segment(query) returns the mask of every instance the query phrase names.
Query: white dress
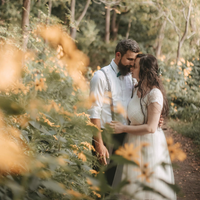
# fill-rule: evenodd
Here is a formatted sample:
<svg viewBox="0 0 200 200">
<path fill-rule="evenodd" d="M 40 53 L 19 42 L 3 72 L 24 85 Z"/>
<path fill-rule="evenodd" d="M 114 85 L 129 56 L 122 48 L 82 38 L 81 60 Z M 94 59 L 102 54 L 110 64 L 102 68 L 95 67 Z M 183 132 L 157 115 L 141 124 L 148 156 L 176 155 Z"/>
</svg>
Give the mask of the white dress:
<svg viewBox="0 0 200 200">
<path fill-rule="evenodd" d="M 139 168 L 132 165 L 124 165 L 122 172 L 122 180 L 126 178 L 131 182 L 127 185 L 123 188 L 123 191 L 129 194 L 135 196 L 130 199 L 133 200 L 137 199 L 142 200 L 160 200 L 165 199 L 159 195 L 151 192 L 141 191 L 140 192 L 141 188 L 134 182 L 138 180 L 142 182 L 158 191 L 172 200 L 176 200 L 176 194 L 170 189 L 168 185 L 157 179 L 160 178 L 171 184 L 174 184 L 174 179 L 173 170 L 171 165 L 167 165 L 165 170 L 159 163 L 163 162 L 171 164 L 171 162 L 164 133 L 161 128 L 158 128 L 155 133 L 151 134 L 139 135 L 130 134 L 128 133 L 124 143 L 132 143 L 136 147 L 140 145 L 144 142 L 149 144 L 149 146 L 143 148 L 143 153 L 140 153 L 139 162 L 141 167 L 146 163 L 148 163 L 148 168 L 154 172 L 152 176 L 149 179 L 150 183 L 140 177 L 141 178 L 137 178 L 142 174 Z M 140 99 L 137 95 L 137 88 L 134 93 L 133 97 L 130 101 L 128 107 L 128 117 L 130 121 L 130 125 L 139 125 L 144 123 L 144 116 L 141 109 L 140 103 Z M 143 109 L 145 116 L 145 123 L 147 123 L 147 106 L 152 103 L 156 102 L 162 106 L 163 106 L 163 97 L 160 89 L 154 88 L 143 98 L 142 103 Z M 136 191 L 138 191 L 135 195 Z"/>
</svg>

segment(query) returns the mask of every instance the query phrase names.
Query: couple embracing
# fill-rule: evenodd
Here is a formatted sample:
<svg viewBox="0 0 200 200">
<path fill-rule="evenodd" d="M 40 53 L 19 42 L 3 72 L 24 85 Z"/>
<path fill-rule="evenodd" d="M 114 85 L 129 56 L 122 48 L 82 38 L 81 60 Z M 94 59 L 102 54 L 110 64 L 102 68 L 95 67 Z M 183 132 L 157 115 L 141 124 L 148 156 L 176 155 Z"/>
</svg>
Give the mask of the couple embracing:
<svg viewBox="0 0 200 200">
<path fill-rule="evenodd" d="M 123 146 L 135 148 L 143 143 L 148 143 L 148 145 L 143 153 L 137 159 L 140 168 L 150 168 L 155 172 L 149 177 L 150 181 L 148 185 L 166 196 L 172 200 L 176 200 L 176 194 L 165 184 L 158 179 L 161 179 L 169 183 L 174 184 L 174 179 L 173 170 L 171 165 L 166 166 L 165 169 L 161 166 L 156 164 L 163 162 L 171 164 L 171 162 L 164 133 L 158 124 L 162 124 L 162 116 L 166 116 L 168 110 L 168 106 L 165 93 L 161 82 L 157 60 L 153 55 L 147 54 L 140 54 L 139 46 L 135 40 L 127 39 L 119 42 L 116 47 L 115 53 L 115 57 L 110 64 L 95 72 L 90 84 L 90 93 L 94 95 L 96 100 L 89 111 L 91 121 L 102 130 L 107 122 L 114 130 L 113 138 L 117 140 Z M 134 199 L 149 200 L 159 200 L 163 199 L 160 195 L 146 191 L 140 191 L 138 186 L 135 182 L 142 173 L 138 171 L 131 165 L 125 165 L 111 168 L 106 171 L 107 182 L 112 186 L 116 186 L 120 181 L 126 178 L 130 183 L 123 188 L 123 191 L 131 195 L 135 195 Z M 111 153 L 106 146 L 106 141 L 103 141 L 100 131 L 94 138 L 94 146 L 102 164 L 107 165 L 107 158 L 117 150 L 113 149 Z M 127 118 L 122 116 L 113 122 L 112 107 L 115 110 L 119 102 L 127 113 Z M 108 92 L 111 92 L 111 105 L 105 103 L 104 99 L 109 97 Z"/>
</svg>

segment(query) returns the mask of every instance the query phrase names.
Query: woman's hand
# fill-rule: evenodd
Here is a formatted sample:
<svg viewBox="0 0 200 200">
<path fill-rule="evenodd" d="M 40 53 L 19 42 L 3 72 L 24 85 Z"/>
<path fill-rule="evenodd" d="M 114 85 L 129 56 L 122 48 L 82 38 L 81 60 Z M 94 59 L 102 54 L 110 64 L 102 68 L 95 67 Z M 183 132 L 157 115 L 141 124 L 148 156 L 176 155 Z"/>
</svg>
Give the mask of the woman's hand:
<svg viewBox="0 0 200 200">
<path fill-rule="evenodd" d="M 114 121 L 110 122 L 112 123 L 108 123 L 113 130 L 115 135 L 116 134 L 117 134 L 125 132 L 124 129 L 125 125 L 122 124 L 122 123 Z"/>
</svg>

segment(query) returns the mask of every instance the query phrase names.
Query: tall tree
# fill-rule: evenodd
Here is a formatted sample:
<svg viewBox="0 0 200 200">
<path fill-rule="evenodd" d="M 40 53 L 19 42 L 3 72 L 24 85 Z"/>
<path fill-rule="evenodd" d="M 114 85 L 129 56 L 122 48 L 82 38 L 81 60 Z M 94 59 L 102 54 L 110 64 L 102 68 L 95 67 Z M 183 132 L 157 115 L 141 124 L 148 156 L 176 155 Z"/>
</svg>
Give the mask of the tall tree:
<svg viewBox="0 0 200 200">
<path fill-rule="evenodd" d="M 159 57 L 160 56 L 162 51 L 161 50 L 163 42 L 164 37 L 164 33 L 167 21 L 165 18 L 160 29 L 159 34 L 157 40 L 156 53 L 156 57 Z"/>
<path fill-rule="evenodd" d="M 30 12 L 31 0 L 23 0 L 23 4 L 22 19 L 22 27 L 23 39 L 23 43 L 22 45 L 24 50 L 26 50 L 28 42 L 29 34 L 28 32 L 29 28 L 29 18 Z"/>
<path fill-rule="evenodd" d="M 47 23 L 48 25 L 50 20 L 52 8 L 52 0 L 49 0 L 48 5 L 48 12 Z"/>
<path fill-rule="evenodd" d="M 160 3 L 156 2 L 156 6 L 157 4 L 159 10 L 162 11 L 163 14 L 166 18 L 172 25 L 175 31 L 178 36 L 178 44 L 176 60 L 176 64 L 178 64 L 181 54 L 181 49 L 185 40 L 190 38 L 191 36 L 195 34 L 195 32 L 192 32 L 189 36 L 189 27 L 192 9 L 193 9 L 193 0 L 188 1 L 190 2 L 186 1 L 175 1 L 173 5 L 173 10 L 171 7 L 172 5 L 166 6 L 165 4 L 163 7 L 162 3 Z M 177 16 L 177 13 L 174 14 L 173 12 L 177 7 L 178 11 L 180 8 L 180 13 L 182 14 L 181 19 L 183 22 L 182 21 L 180 25 L 180 15 Z M 183 25 L 184 23 L 184 27 Z"/>
<path fill-rule="evenodd" d="M 70 35 L 74 40 L 76 37 L 77 28 L 85 15 L 90 4 L 91 0 L 87 0 L 87 1 L 84 8 L 82 12 L 76 21 L 75 16 L 75 12 L 76 0 L 71 0 L 71 22 L 72 24 L 70 30 Z"/>
</svg>

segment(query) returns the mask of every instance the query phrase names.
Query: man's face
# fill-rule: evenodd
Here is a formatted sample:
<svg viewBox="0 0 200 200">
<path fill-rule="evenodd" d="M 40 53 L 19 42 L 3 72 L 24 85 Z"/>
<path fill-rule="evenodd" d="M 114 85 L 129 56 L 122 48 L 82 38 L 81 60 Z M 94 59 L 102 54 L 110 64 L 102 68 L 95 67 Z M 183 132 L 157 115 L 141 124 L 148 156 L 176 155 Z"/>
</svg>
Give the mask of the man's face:
<svg viewBox="0 0 200 200">
<path fill-rule="evenodd" d="M 130 73 L 130 68 L 134 66 L 136 57 L 138 53 L 135 53 L 129 50 L 126 52 L 127 53 L 122 56 L 124 57 L 121 57 L 120 62 L 119 60 L 118 66 L 120 73 L 125 76 L 126 75 L 129 73 Z"/>
</svg>

